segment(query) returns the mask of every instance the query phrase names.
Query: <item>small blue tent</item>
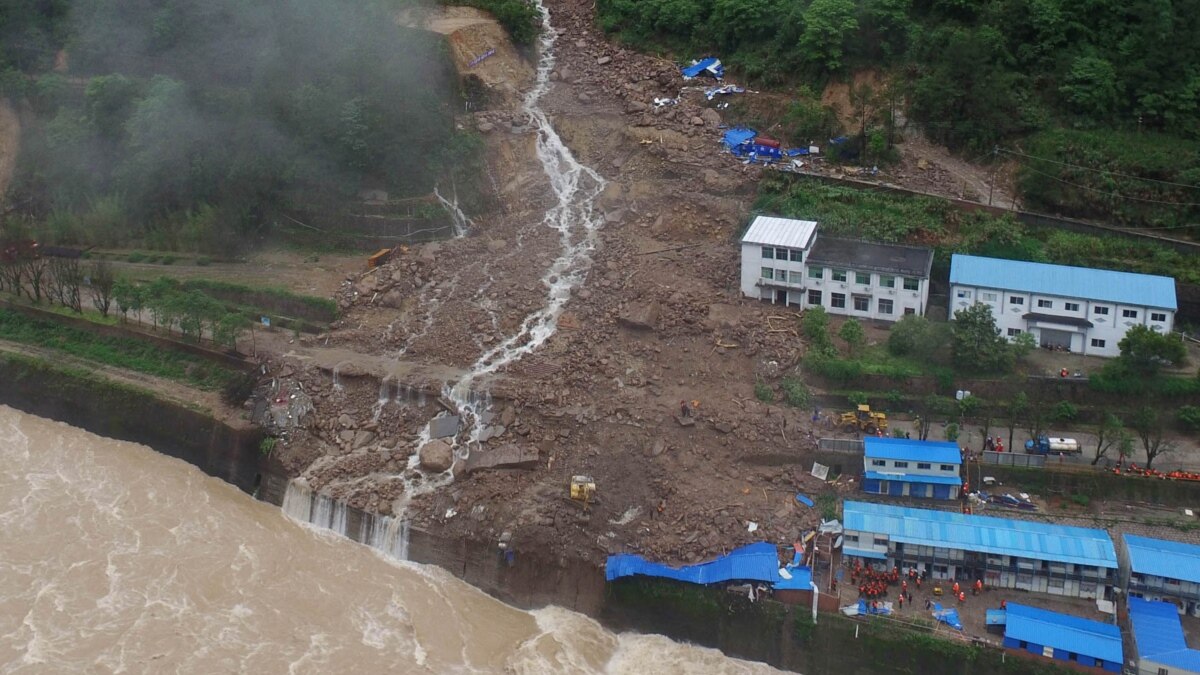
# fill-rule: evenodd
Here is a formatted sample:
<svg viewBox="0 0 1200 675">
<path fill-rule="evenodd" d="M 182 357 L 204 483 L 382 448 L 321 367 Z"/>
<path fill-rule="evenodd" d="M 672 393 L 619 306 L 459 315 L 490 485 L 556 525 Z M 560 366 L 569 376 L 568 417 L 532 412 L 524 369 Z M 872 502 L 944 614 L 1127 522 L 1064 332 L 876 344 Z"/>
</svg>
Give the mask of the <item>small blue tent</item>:
<svg viewBox="0 0 1200 675">
<path fill-rule="evenodd" d="M 681 71 L 685 79 L 691 79 L 702 75 L 706 75 L 718 80 L 722 79 L 724 75 L 724 69 L 719 59 L 712 57 L 709 57 L 699 60 L 688 66 L 682 68 Z"/>
</svg>

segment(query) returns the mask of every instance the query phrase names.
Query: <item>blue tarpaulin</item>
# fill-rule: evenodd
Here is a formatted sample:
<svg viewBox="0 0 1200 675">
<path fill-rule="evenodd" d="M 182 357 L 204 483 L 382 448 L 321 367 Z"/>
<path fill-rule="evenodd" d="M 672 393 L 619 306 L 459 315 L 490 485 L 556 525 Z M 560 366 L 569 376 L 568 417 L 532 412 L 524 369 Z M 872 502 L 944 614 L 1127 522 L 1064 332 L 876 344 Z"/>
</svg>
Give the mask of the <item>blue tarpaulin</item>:
<svg viewBox="0 0 1200 675">
<path fill-rule="evenodd" d="M 611 581 L 627 576 L 638 575 L 661 577 L 697 584 L 710 584 L 733 580 L 766 582 L 774 584 L 780 580 L 778 554 L 775 545 L 764 541 L 735 549 L 728 554 L 709 562 L 677 568 L 647 561 L 638 555 L 624 554 L 609 556 L 606 565 L 606 580 Z"/>
<path fill-rule="evenodd" d="M 939 622 L 943 623 L 962 632 L 963 629 L 957 609 L 942 609 L 941 603 L 934 603 L 933 617 Z"/>
<path fill-rule="evenodd" d="M 804 566 L 797 567 L 789 567 L 788 571 L 792 576 L 791 580 L 782 578 L 773 585 L 774 590 L 811 590 L 812 573 L 811 568 Z"/>
<path fill-rule="evenodd" d="M 865 600 L 860 599 L 858 602 L 858 613 L 861 615 L 875 614 L 884 615 L 892 614 L 892 610 L 889 608 L 890 603 L 882 604 L 882 603 L 877 606 L 873 606 Z"/>
<path fill-rule="evenodd" d="M 724 75 L 724 69 L 719 59 L 712 57 L 708 57 L 694 62 L 692 65 L 681 68 L 682 75 L 688 79 L 697 77 L 703 74 L 713 77 L 718 80 L 722 79 Z"/>
<path fill-rule="evenodd" d="M 731 150 L 756 137 L 758 133 L 750 128 L 738 127 L 726 131 L 723 137 L 723 142 L 727 148 Z"/>
<path fill-rule="evenodd" d="M 801 503 L 809 507 L 814 507 L 814 502 L 812 499 L 801 493 L 796 494 L 796 500 Z"/>
</svg>

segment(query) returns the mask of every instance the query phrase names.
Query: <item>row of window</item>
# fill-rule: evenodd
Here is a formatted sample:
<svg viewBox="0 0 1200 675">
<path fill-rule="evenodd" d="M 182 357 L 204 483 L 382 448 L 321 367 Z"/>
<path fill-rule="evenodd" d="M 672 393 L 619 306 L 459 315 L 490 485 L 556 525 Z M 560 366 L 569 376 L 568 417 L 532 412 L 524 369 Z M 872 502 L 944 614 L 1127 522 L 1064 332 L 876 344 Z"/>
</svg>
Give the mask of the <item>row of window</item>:
<svg viewBox="0 0 1200 675">
<path fill-rule="evenodd" d="M 798 272 L 781 270 L 763 266 L 761 275 L 765 279 L 798 284 L 802 282 L 802 275 Z M 901 282 L 903 290 L 917 291 L 920 287 L 920 280 L 915 278 L 903 277 Z M 879 275 L 879 286 L 886 288 L 896 288 L 896 276 Z M 831 269 L 831 280 L 839 282 L 846 282 L 850 273 L 846 270 Z M 855 283 L 862 285 L 871 285 L 871 273 L 854 272 Z M 818 267 L 808 267 L 807 276 L 812 279 L 824 279 L 824 268 Z M 764 254 L 764 258 L 770 257 Z M 777 258 L 782 260 L 786 258 Z"/>
<path fill-rule="evenodd" d="M 762 249 L 762 259 L 798 262 L 803 262 L 803 251 L 801 250 L 771 247 L 764 246 Z"/>
<path fill-rule="evenodd" d="M 1076 312 L 1080 310 L 1080 304 L 1076 302 L 1063 301 L 1063 310 L 1070 312 Z M 1055 301 L 1046 299 L 1037 299 L 1037 307 L 1043 309 L 1053 309 Z M 980 300 L 987 302 L 995 302 L 998 297 L 996 293 L 988 292 L 980 292 Z M 1165 322 L 1168 314 L 1159 312 L 1150 312 L 1150 321 Z M 1137 319 L 1140 314 L 1137 310 L 1125 309 L 1121 311 L 1123 318 Z M 1103 306 L 1094 306 L 1092 310 L 1095 315 L 1108 315 L 1111 307 Z M 1010 296 L 1009 304 L 1020 306 L 1025 304 L 1025 298 L 1021 296 Z M 957 297 L 961 299 L 969 299 L 971 292 L 967 290 L 958 290 Z"/>
<path fill-rule="evenodd" d="M 881 467 L 887 467 L 887 460 L 877 459 L 872 459 L 872 466 Z M 939 464 L 939 470 L 944 471 L 955 471 L 957 467 L 951 464 Z M 893 464 L 894 468 L 909 468 L 909 462 L 897 460 Z M 931 463 L 919 462 L 915 465 L 917 469 L 930 470 L 932 467 Z"/>
</svg>

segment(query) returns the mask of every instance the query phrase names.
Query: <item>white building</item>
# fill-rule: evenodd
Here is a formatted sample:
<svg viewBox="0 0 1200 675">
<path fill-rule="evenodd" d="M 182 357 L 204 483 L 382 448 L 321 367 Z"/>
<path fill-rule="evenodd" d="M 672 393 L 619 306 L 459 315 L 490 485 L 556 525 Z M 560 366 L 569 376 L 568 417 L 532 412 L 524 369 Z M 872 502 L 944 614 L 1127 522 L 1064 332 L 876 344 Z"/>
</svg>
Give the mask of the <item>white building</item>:
<svg viewBox="0 0 1200 675">
<path fill-rule="evenodd" d="M 1065 348 L 1074 353 L 1110 357 L 1120 355 L 1118 344 L 1131 326 L 1144 325 L 1161 332 L 1171 332 L 1177 307 L 1174 280 L 1168 277 L 961 255 L 952 256 L 950 280 L 950 314 L 979 302 L 990 306 L 1001 334 L 1010 339 L 1024 332 L 1032 333 L 1040 346 Z"/>
<path fill-rule="evenodd" d="M 862 485 L 864 491 L 873 494 L 941 499 L 958 499 L 962 482 L 960 475 L 961 455 L 958 443 L 875 437 L 864 437 L 864 475 Z"/>
<path fill-rule="evenodd" d="M 758 216 L 751 224 L 742 239 L 741 291 L 746 296 L 801 308 L 822 306 L 831 313 L 866 319 L 895 321 L 905 314 L 924 314 L 928 303 L 929 274 L 933 258 L 932 251 L 924 248 L 859 241 L 817 235 L 817 222 Z"/>
</svg>

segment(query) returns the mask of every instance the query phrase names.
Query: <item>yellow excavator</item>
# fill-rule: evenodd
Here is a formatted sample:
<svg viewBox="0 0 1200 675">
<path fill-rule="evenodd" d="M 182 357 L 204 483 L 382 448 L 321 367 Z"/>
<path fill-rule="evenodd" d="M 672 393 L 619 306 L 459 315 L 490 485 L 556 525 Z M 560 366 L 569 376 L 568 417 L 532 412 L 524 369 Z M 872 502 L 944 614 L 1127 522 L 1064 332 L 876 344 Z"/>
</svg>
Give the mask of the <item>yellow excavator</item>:
<svg viewBox="0 0 1200 675">
<path fill-rule="evenodd" d="M 860 404 L 855 411 L 842 413 L 839 419 L 838 426 L 847 432 L 856 430 L 864 433 L 871 434 L 888 429 L 888 422 L 886 414 L 881 412 L 872 412 L 869 405 Z"/>
<path fill-rule="evenodd" d="M 571 500 L 581 503 L 585 513 L 589 511 L 596 492 L 596 485 L 594 480 L 591 476 L 581 475 L 576 475 L 571 478 L 569 494 Z"/>
</svg>

